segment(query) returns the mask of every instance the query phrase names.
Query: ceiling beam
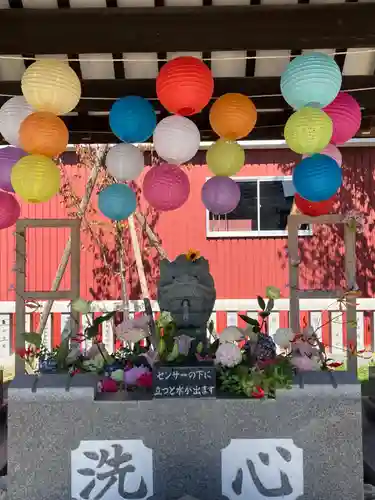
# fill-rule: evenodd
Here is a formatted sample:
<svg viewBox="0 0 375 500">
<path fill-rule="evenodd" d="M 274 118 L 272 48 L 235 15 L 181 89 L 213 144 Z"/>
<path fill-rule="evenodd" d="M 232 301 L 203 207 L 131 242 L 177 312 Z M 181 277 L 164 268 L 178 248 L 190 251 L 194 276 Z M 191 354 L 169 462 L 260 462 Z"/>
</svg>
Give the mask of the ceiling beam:
<svg viewBox="0 0 375 500">
<path fill-rule="evenodd" d="M 346 47 L 375 47 L 375 31 L 373 27 L 375 16 L 375 3 L 348 3 L 313 5 L 307 4 L 191 7 L 135 8 L 19 9 L 0 9 L 0 54 L 34 53 L 38 54 L 97 53 L 198 51 L 233 50 L 312 49 Z"/>
<path fill-rule="evenodd" d="M 76 110 L 85 112 L 92 111 L 109 111 L 115 99 L 129 95 L 138 95 L 152 100 L 156 110 L 163 110 L 156 98 L 155 80 L 151 79 L 111 79 L 107 80 L 84 80 L 82 97 L 96 97 L 92 100 L 82 98 Z M 287 109 L 288 106 L 280 94 L 280 77 L 247 77 L 243 78 L 229 77 L 227 78 L 215 78 L 215 85 L 214 96 L 218 97 L 229 92 L 236 92 L 251 96 L 265 95 L 267 97 L 254 97 L 253 101 L 258 109 Z M 367 76 L 344 76 L 342 89 L 345 90 L 358 88 L 362 89 L 375 87 L 375 75 Z M 363 90 L 351 93 L 359 102 L 361 107 L 375 109 L 375 96 L 374 91 Z M 21 95 L 20 81 L 0 81 L 0 94 L 13 95 Z M 0 97 L 0 105 L 6 101 L 9 97 Z M 100 100 L 99 97 L 113 98 Z"/>
</svg>

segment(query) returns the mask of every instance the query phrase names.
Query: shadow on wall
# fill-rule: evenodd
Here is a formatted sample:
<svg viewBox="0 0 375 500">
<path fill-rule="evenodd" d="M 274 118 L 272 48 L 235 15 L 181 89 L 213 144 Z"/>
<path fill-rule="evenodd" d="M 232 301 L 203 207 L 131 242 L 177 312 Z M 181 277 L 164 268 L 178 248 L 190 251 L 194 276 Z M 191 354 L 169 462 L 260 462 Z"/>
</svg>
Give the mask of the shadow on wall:
<svg viewBox="0 0 375 500">
<path fill-rule="evenodd" d="M 346 213 L 352 209 L 365 215 L 365 224 L 363 232 L 357 232 L 356 254 L 357 258 L 357 283 L 364 296 L 373 296 L 375 292 L 375 193 L 375 180 L 374 176 L 375 150 L 370 148 L 343 148 L 343 185 L 339 193 L 339 201 L 335 208 L 336 213 Z M 301 263 L 300 270 L 301 288 L 318 289 L 330 289 L 346 286 L 344 271 L 344 255 L 343 226 L 315 226 L 312 238 L 301 238 L 299 244 Z M 287 245 L 282 252 L 278 251 L 278 256 L 284 269 L 287 267 Z"/>
</svg>

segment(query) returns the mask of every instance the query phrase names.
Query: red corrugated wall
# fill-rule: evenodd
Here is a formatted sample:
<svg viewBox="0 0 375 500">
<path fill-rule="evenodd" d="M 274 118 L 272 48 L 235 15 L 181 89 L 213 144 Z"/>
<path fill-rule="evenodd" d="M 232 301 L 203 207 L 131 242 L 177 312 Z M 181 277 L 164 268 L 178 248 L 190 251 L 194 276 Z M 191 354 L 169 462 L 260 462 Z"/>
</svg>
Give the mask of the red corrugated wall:
<svg viewBox="0 0 375 500">
<path fill-rule="evenodd" d="M 218 298 L 253 298 L 271 284 L 281 288 L 285 297 L 288 293 L 287 283 L 286 238 L 207 239 L 205 211 L 200 199 L 201 188 L 210 171 L 198 164 L 204 162 L 204 155 L 189 167 L 184 167 L 191 181 L 191 192 L 188 202 L 180 209 L 174 212 L 158 214 L 151 212 L 148 217 L 171 259 L 190 248 L 198 249 L 210 262 L 211 271 L 215 279 Z M 364 296 L 373 296 L 375 289 L 374 210 L 375 206 L 374 191 L 375 185 L 374 174 L 375 150 L 368 148 L 347 148 L 342 150 L 344 158 L 344 184 L 340 192 L 340 211 L 353 208 L 366 213 L 367 221 L 364 233 L 358 235 L 357 253 L 358 261 L 358 283 Z M 315 227 L 313 237 L 302 238 L 300 243 L 302 262 L 301 271 L 304 287 L 327 288 L 343 284 L 342 260 L 343 250 L 340 228 Z M 27 281 L 29 289 L 49 290 L 68 235 L 67 230 L 45 229 L 29 231 L 27 261 Z M 90 246 L 90 234 L 86 231 L 82 231 L 81 273 L 81 295 L 91 299 L 90 288 L 96 291 L 96 299 L 115 299 L 120 297 L 120 287 L 118 278 L 113 278 L 113 272 L 117 271 L 114 254 L 108 254 L 110 270 L 103 265 L 97 246 Z M 247 165 L 240 172 L 241 176 L 273 175 L 290 174 L 296 156 L 285 150 L 256 150 L 247 152 Z M 14 300 L 15 295 L 11 288 L 15 283 L 15 241 L 13 228 L 0 232 L 0 300 Z M 56 197 L 48 203 L 33 205 L 22 204 L 22 218 L 64 218 L 68 214 L 61 197 Z M 147 240 L 142 236 L 141 241 L 142 248 L 147 252 L 146 267 L 150 289 L 154 294 L 158 268 L 158 260 L 155 250 L 148 249 Z M 139 296 L 137 278 L 129 242 L 125 241 L 131 298 Z M 113 251 L 113 238 L 109 224 L 99 216 L 101 225 L 95 224 L 96 235 L 101 230 L 100 240 Z M 73 180 L 74 188 L 82 193 L 88 174 L 73 166 L 65 168 Z M 69 282 L 69 273 L 64 279 L 62 288 L 66 288 Z M 94 214 L 89 220 L 98 219 Z"/>
</svg>

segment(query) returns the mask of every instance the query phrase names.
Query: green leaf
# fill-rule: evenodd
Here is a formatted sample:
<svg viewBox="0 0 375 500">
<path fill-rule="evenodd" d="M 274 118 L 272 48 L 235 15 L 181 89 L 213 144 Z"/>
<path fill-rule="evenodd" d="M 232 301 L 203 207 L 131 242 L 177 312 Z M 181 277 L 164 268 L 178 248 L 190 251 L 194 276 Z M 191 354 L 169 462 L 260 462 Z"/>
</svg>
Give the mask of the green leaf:
<svg viewBox="0 0 375 500">
<path fill-rule="evenodd" d="M 64 339 L 57 350 L 56 361 L 59 369 L 62 369 L 66 367 L 66 359 L 69 353 L 69 341 L 68 339 Z"/>
<path fill-rule="evenodd" d="M 252 325 L 253 326 L 258 326 L 259 328 L 259 322 L 256 320 L 245 315 L 240 314 L 239 316 L 242 320 L 248 324 Z"/>
<path fill-rule="evenodd" d="M 37 348 L 40 348 L 41 344 L 42 338 L 41 334 L 36 333 L 32 332 L 24 332 L 23 335 L 25 342 L 26 342 L 33 345 Z"/>
<path fill-rule="evenodd" d="M 266 290 L 266 294 L 267 298 L 272 299 L 279 299 L 281 295 L 280 289 L 276 287 L 272 286 L 267 286 Z"/>
<path fill-rule="evenodd" d="M 264 311 L 266 307 L 265 301 L 264 300 L 261 296 L 257 296 L 257 299 L 260 309 Z"/>
<path fill-rule="evenodd" d="M 94 325 L 87 327 L 85 330 L 85 336 L 89 339 L 91 339 L 98 335 L 99 331 L 99 325 Z"/>
<path fill-rule="evenodd" d="M 212 320 L 209 322 L 208 329 L 209 333 L 212 335 L 214 331 L 214 323 Z"/>
<path fill-rule="evenodd" d="M 259 313 L 260 317 L 262 317 L 264 319 L 271 315 L 270 311 L 266 311 L 268 310 L 264 311 L 263 311 Z"/>
<path fill-rule="evenodd" d="M 266 311 L 271 312 L 273 309 L 275 304 L 274 299 L 270 298 L 272 299 L 269 299 L 266 307 Z"/>
<path fill-rule="evenodd" d="M 94 319 L 93 324 L 93 326 L 98 326 L 114 317 L 116 313 L 117 312 L 113 311 L 98 317 Z"/>
</svg>

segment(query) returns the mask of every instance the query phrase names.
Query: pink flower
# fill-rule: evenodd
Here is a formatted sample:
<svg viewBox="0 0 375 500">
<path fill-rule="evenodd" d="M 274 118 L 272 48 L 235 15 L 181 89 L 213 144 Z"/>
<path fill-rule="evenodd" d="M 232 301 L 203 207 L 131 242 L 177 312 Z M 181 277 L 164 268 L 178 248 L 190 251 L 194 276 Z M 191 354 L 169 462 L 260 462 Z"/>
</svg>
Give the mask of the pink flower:
<svg viewBox="0 0 375 500">
<path fill-rule="evenodd" d="M 314 359 L 310 359 L 309 357 L 305 356 L 295 356 L 291 358 L 291 362 L 295 368 L 296 368 L 301 371 L 315 371 L 320 369 L 319 363 Z"/>
<path fill-rule="evenodd" d="M 99 382 L 98 386 L 98 390 L 101 392 L 109 392 L 113 393 L 118 391 L 118 387 L 116 382 L 113 380 L 109 378 L 106 378 Z"/>
<path fill-rule="evenodd" d="M 147 372 L 149 373 L 143 373 L 137 380 L 137 385 L 140 387 L 151 388 L 152 386 L 153 381 L 152 372 Z"/>
<path fill-rule="evenodd" d="M 126 385 L 136 385 L 138 380 L 142 375 L 146 373 L 150 373 L 150 370 L 146 367 L 142 365 L 142 366 L 138 367 L 134 367 L 124 372 L 124 380 Z"/>
</svg>

